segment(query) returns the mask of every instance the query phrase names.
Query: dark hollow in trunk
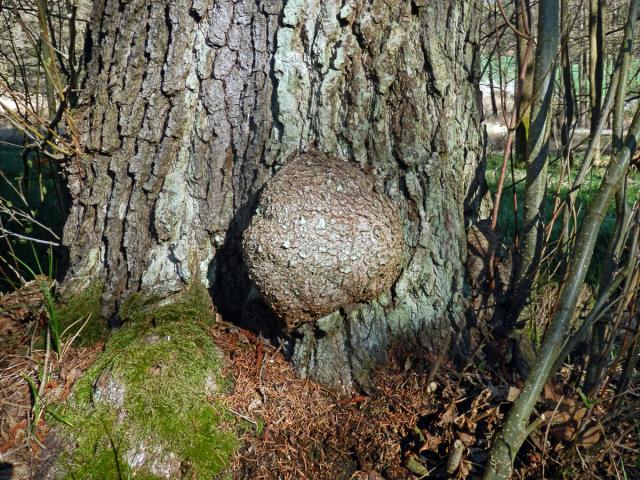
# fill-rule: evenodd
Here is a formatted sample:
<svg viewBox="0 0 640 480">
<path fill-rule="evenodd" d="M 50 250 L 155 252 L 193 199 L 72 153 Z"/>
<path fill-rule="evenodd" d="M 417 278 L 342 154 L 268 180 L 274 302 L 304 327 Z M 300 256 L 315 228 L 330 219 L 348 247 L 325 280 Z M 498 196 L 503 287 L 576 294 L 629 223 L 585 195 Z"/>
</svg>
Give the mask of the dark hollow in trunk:
<svg viewBox="0 0 640 480">
<path fill-rule="evenodd" d="M 242 263 L 240 242 L 264 183 L 287 161 L 310 148 L 354 162 L 372 174 L 377 188 L 391 197 L 402 219 L 404 240 L 409 251 L 406 266 L 391 290 L 370 302 L 347 307 L 295 332 L 293 358 L 299 372 L 335 386 L 366 385 L 367 372 L 395 344 L 430 347 L 464 329 L 465 220 L 474 214 L 482 193 L 479 169 L 482 142 L 478 93 L 478 22 L 481 16 L 476 1 L 334 1 L 178 0 L 171 2 L 97 0 L 92 17 L 86 51 L 88 67 L 77 116 L 86 150 L 80 162 L 68 165 L 73 205 L 65 228 L 64 243 L 69 247 L 70 267 L 64 284 L 70 292 L 97 280 L 104 282 L 103 311 L 113 316 L 123 298 L 142 290 L 169 298 L 196 280 L 210 287 L 216 308 L 228 319 L 269 335 L 281 335 L 281 324 L 255 292 Z"/>
</svg>

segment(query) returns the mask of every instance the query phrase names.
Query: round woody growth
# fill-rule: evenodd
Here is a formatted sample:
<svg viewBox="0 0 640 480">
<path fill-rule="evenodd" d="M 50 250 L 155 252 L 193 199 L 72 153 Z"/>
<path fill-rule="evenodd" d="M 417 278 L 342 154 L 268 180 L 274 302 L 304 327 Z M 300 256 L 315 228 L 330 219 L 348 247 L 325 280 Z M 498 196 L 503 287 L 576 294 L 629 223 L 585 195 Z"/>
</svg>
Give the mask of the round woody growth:
<svg viewBox="0 0 640 480">
<path fill-rule="evenodd" d="M 373 180 L 355 165 L 317 152 L 310 152 L 300 156 L 285 165 L 268 183 L 261 196 L 257 211 L 243 238 L 244 258 L 251 278 L 269 305 L 291 328 L 326 315 L 346 305 L 369 300 L 390 289 L 400 273 L 403 253 L 402 227 L 398 213 L 388 198 L 374 191 Z"/>
</svg>

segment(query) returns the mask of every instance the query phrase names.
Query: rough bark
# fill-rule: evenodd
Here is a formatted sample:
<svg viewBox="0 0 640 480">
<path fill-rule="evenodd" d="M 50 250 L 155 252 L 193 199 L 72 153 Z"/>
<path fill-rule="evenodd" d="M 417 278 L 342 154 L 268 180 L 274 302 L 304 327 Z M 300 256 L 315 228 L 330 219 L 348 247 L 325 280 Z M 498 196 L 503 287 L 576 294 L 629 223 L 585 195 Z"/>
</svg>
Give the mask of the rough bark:
<svg viewBox="0 0 640 480">
<path fill-rule="evenodd" d="M 479 199 L 480 118 L 477 94 L 479 13 L 475 2 L 373 1 L 179 0 L 172 2 L 97 0 L 87 40 L 87 74 L 78 115 L 87 152 L 79 162 L 68 165 L 74 204 L 65 229 L 64 242 L 69 248 L 70 266 L 65 283 L 70 291 L 97 279 L 104 281 L 103 308 L 105 315 L 114 315 L 122 298 L 141 289 L 168 297 L 197 280 L 211 288 L 215 304 L 225 317 L 266 333 L 278 334 L 278 323 L 249 282 L 241 257 L 241 236 L 250 221 L 260 189 L 279 168 L 298 153 L 312 148 L 356 163 L 371 171 L 377 188 L 391 197 L 402 219 L 404 240 L 409 251 L 406 265 L 391 291 L 375 300 L 342 310 L 296 332 L 293 358 L 301 373 L 347 389 L 366 380 L 366 370 L 395 343 L 435 345 L 463 320 L 463 268 L 465 256 L 465 212 L 473 212 Z"/>
</svg>

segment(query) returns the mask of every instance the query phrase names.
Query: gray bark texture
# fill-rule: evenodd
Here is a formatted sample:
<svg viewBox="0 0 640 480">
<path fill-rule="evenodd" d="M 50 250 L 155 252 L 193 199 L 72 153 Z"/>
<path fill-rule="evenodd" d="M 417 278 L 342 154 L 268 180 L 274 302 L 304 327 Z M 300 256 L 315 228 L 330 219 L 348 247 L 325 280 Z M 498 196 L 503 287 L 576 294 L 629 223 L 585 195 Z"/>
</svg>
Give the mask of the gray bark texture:
<svg viewBox="0 0 640 480">
<path fill-rule="evenodd" d="M 121 300 L 140 290 L 170 298 L 195 280 L 207 284 L 218 310 L 227 319 L 269 334 L 279 333 L 283 323 L 268 308 L 249 279 L 242 260 L 241 238 L 250 221 L 262 186 L 288 161 L 311 149 L 346 160 L 369 172 L 377 190 L 390 197 L 401 218 L 406 253 L 402 271 L 390 290 L 372 301 L 346 306 L 290 335 L 293 359 L 299 373 L 347 390 L 356 385 L 366 386 L 368 370 L 393 347 L 431 347 L 464 330 L 465 221 L 474 213 L 482 193 L 480 108 L 477 94 L 479 51 L 477 42 L 480 14 L 477 1 L 287 0 L 177 0 L 166 3 L 148 0 L 96 0 L 86 46 L 87 71 L 77 117 L 87 153 L 67 166 L 73 206 L 63 234 L 71 263 L 64 283 L 71 292 L 97 280 L 104 282 L 103 311 L 113 316 Z"/>
</svg>

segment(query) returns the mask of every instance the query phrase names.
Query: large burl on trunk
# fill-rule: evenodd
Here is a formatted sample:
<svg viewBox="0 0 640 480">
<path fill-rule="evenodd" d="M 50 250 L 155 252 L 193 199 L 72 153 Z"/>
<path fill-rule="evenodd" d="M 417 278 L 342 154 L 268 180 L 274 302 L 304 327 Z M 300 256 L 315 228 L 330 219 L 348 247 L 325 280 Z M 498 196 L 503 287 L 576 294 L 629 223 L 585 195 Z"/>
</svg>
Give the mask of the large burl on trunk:
<svg viewBox="0 0 640 480">
<path fill-rule="evenodd" d="M 261 195 L 257 210 L 250 225 L 244 232 L 243 251 L 249 276 L 275 313 L 284 320 L 289 329 L 297 328 L 301 323 L 312 321 L 348 305 L 368 301 L 389 290 L 399 275 L 403 259 L 403 238 L 401 220 L 392 203 L 383 195 L 375 191 L 372 179 L 359 169 L 356 164 L 329 157 L 315 151 L 304 154 L 289 162 L 270 180 Z"/>
<path fill-rule="evenodd" d="M 388 196 L 401 219 L 405 256 L 401 274 L 385 292 L 369 301 L 348 306 L 292 332 L 293 359 L 300 373 L 344 389 L 366 384 L 368 370 L 396 343 L 406 347 L 439 345 L 453 332 L 464 331 L 465 218 L 473 214 L 479 194 L 481 143 L 478 97 L 478 9 L 477 1 L 288 0 L 176 0 L 171 2 L 96 0 L 86 47 L 87 74 L 77 114 L 86 150 L 80 161 L 68 164 L 73 207 L 65 228 L 64 242 L 69 248 L 70 267 L 64 283 L 68 290 L 80 289 L 96 280 L 104 282 L 103 310 L 106 315 L 115 315 L 122 300 L 136 291 L 148 291 L 168 298 L 196 280 L 208 286 L 223 317 L 272 335 L 279 334 L 282 323 L 268 308 L 249 279 L 242 260 L 241 237 L 250 222 L 262 187 L 284 164 L 311 149 L 352 163 L 369 175 L 377 190 Z"/>
</svg>

